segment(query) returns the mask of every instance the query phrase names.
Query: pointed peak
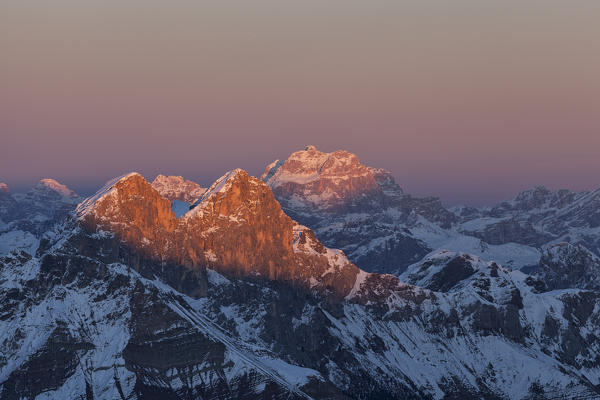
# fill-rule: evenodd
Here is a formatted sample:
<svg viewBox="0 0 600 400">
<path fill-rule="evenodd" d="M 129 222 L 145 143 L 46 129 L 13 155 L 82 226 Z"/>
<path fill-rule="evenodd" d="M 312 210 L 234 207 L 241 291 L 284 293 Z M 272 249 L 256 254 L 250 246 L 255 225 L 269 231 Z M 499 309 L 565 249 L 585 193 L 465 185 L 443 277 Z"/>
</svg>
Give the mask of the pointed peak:
<svg viewBox="0 0 600 400">
<path fill-rule="evenodd" d="M 316 146 L 312 145 L 307 145 L 304 150 L 310 152 L 314 152 L 318 151 Z"/>
<path fill-rule="evenodd" d="M 223 193 L 229 190 L 234 182 L 242 180 L 246 181 L 250 178 L 247 172 L 241 169 L 237 168 L 238 169 L 231 170 L 219 178 L 207 189 L 205 191 L 199 199 L 194 203 L 192 207 L 195 207 L 201 203 L 218 194 Z"/>
<path fill-rule="evenodd" d="M 242 180 L 246 181 L 252 178 L 245 170 L 238 168 L 237 169 L 231 170 L 216 180 L 206 192 L 203 197 L 205 197 L 210 193 L 214 193 L 216 188 L 223 188 L 227 183 L 231 183 L 236 180 Z"/>
<path fill-rule="evenodd" d="M 249 174 L 245 170 L 238 168 L 237 168 L 230 171 L 225 175 L 228 175 L 230 177 L 236 177 L 240 176 L 245 177 L 249 177 Z"/>
<path fill-rule="evenodd" d="M 127 182 L 143 182 L 149 185 L 149 183 L 140 173 L 136 172 L 132 172 L 125 174 L 108 181 L 103 188 L 108 188 L 110 191 L 113 187 L 117 185 L 121 185 Z"/>
<path fill-rule="evenodd" d="M 94 208 L 95 204 L 102 199 L 115 194 L 119 187 L 123 187 L 131 183 L 145 184 L 150 185 L 141 174 L 135 172 L 131 172 L 120 176 L 110 180 L 99 190 L 92 196 L 85 199 L 77 206 L 76 211 L 77 216 L 80 218 L 91 212 Z"/>
<path fill-rule="evenodd" d="M 192 206 L 190 210 L 186 215 L 186 219 L 202 212 L 203 207 L 209 203 L 213 203 L 224 199 L 230 197 L 236 198 L 235 203 L 253 201 L 257 201 L 256 196 L 258 192 L 262 190 L 270 192 L 270 188 L 262 181 L 250 175 L 244 170 L 238 168 L 228 172 L 215 181 Z"/>
<path fill-rule="evenodd" d="M 123 175 L 121 177 L 117 178 L 119 182 L 120 181 L 127 180 L 127 179 L 134 178 L 138 179 L 139 178 L 146 179 L 139 173 L 134 171 Z"/>
</svg>

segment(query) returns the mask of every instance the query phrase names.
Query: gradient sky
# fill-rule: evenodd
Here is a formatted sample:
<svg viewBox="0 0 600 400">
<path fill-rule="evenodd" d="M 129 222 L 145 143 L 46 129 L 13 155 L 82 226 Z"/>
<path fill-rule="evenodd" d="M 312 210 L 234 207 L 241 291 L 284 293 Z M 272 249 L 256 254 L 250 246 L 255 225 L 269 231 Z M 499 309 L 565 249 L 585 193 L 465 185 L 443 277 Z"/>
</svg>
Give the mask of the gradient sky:
<svg viewBox="0 0 600 400">
<path fill-rule="evenodd" d="M 194 1 L 110 0 L 0 0 L 0 179 L 17 191 L 51 176 L 85 194 L 112 177 L 135 169 L 151 179 L 159 172 L 182 175 L 206 185 L 231 168 L 241 167 L 258 176 L 267 164 L 311 143 L 326 151 L 345 149 L 357 153 L 364 163 L 390 170 L 404 189 L 416 195 L 438 195 L 447 203 L 483 204 L 509 198 L 519 191 L 540 184 L 577 190 L 600 187 L 600 0 L 412 0 Z"/>
</svg>

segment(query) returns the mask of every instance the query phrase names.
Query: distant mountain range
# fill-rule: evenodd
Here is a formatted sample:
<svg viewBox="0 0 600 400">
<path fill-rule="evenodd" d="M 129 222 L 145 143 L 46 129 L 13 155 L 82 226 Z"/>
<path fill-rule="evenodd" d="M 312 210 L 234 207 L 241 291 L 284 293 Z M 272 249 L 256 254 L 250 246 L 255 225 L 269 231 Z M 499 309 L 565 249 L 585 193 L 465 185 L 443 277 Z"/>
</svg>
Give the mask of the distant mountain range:
<svg viewBox="0 0 600 400">
<path fill-rule="evenodd" d="M 417 198 L 405 193 L 387 171 L 362 165 L 356 155 L 343 151 L 325 153 L 310 145 L 285 160 L 272 162 L 259 180 L 238 169 L 229 171 L 206 189 L 181 177 L 159 176 L 151 183 L 135 172 L 114 179 L 86 200 L 55 180 L 43 180 L 26 194 L 11 194 L 8 187 L 0 183 L 0 398 L 5 399 L 281 399 L 300 398 L 331 399 L 600 399 L 600 191 L 577 193 L 534 188 L 492 208 L 444 207 L 437 198 Z"/>
</svg>

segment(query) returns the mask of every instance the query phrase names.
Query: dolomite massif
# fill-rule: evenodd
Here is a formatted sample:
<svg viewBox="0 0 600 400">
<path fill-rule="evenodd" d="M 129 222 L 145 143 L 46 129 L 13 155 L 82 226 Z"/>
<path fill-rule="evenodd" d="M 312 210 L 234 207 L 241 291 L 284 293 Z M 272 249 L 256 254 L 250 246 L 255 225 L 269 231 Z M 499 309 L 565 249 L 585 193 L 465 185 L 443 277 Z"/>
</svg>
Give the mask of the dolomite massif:
<svg viewBox="0 0 600 400">
<path fill-rule="evenodd" d="M 0 393 L 1 399 L 121 399 L 304 398 L 327 399 L 507 399 L 600 398 L 600 274 L 597 192 L 574 193 L 536 188 L 498 206 L 478 209 L 463 207 L 446 209 L 438 199 L 406 195 L 387 171 L 364 166 L 355 155 L 344 151 L 325 153 L 310 145 L 283 161 L 272 162 L 259 180 L 238 169 L 225 174 L 206 189 L 180 177 L 159 176 L 151 183 L 135 172 L 116 178 L 85 200 L 57 181 L 43 180 L 27 194 L 12 194 L 7 186 L 0 185 Z"/>
</svg>

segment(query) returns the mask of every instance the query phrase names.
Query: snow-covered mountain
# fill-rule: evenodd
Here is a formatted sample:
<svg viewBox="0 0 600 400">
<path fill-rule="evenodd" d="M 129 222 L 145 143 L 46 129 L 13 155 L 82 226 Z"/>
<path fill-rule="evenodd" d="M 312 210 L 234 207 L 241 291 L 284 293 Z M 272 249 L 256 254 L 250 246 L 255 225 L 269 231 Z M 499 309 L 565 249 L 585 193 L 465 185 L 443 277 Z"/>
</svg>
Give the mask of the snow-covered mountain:
<svg viewBox="0 0 600 400">
<path fill-rule="evenodd" d="M 550 291 L 539 275 L 534 277 L 462 252 L 439 251 L 410 266 L 401 277 L 365 272 L 350 262 L 342 251 L 326 248 L 312 230 L 287 217 L 267 185 L 238 169 L 226 173 L 198 198 L 186 213 L 177 217 L 170 202 L 139 174 L 131 173 L 111 181 L 95 195 L 79 203 L 75 213 L 45 233 L 36 254 L 16 250 L 0 259 L 0 392 L 2 399 L 31 398 L 143 399 L 152 398 L 410 398 L 414 399 L 469 398 L 506 399 L 535 398 L 597 398 L 600 394 L 600 293 L 577 287 Z"/>
<path fill-rule="evenodd" d="M 229 171 L 207 189 L 178 177 L 158 176 L 152 184 L 135 172 L 111 180 L 93 196 L 83 200 L 59 182 L 44 180 L 27 194 L 11 194 L 8 188 L 0 191 L 1 246 L 0 259 L 0 399 L 208 399 L 212 398 L 417 399 L 600 399 L 600 258 L 580 242 L 558 243 L 564 236 L 544 228 L 559 220 L 572 237 L 587 231 L 586 245 L 594 241 L 595 195 L 552 192 L 537 188 L 497 207 L 445 209 L 436 198 L 416 198 L 403 192 L 388 172 L 364 166 L 348 152 L 321 153 L 313 145 L 283 161 L 271 164 L 260 181 L 239 169 Z M 522 230 L 487 237 L 486 229 L 505 220 L 516 221 Z M 396 276 L 372 271 L 396 271 Z M 524 265 L 531 274 L 516 270 Z"/>
</svg>

